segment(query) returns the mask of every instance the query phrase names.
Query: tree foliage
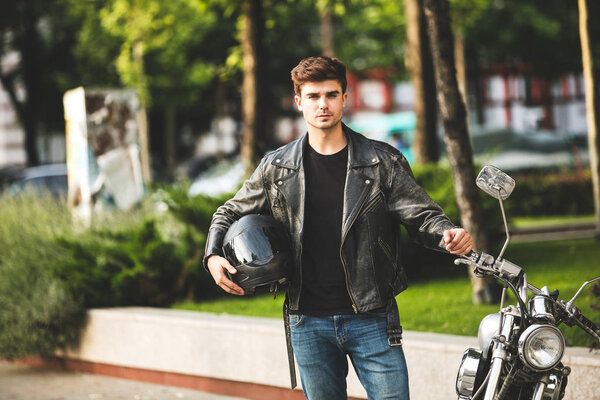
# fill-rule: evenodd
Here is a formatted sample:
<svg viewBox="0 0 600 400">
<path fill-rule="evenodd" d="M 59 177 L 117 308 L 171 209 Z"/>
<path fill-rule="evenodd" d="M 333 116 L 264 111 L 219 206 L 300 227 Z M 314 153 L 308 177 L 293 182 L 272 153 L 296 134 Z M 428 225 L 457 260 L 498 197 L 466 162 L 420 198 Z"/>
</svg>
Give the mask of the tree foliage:
<svg viewBox="0 0 600 400">
<path fill-rule="evenodd" d="M 116 68 L 123 84 L 137 88 L 143 102 L 147 104 L 185 104 L 196 101 L 199 90 L 207 86 L 216 75 L 217 65 L 211 56 L 204 53 L 202 47 L 218 20 L 216 12 L 204 0 L 182 0 L 170 2 L 164 2 L 156 0 L 110 0 L 100 9 L 98 14 L 101 28 L 120 43 L 119 53 L 115 61 Z M 80 46 L 88 45 L 91 50 L 90 42 L 81 41 Z"/>
<path fill-rule="evenodd" d="M 575 1 L 549 0 L 533 0 L 525 2 L 518 0 L 490 1 L 490 6 L 486 8 L 475 22 L 468 25 L 466 38 L 469 46 L 476 48 L 480 57 L 487 62 L 500 63 L 524 63 L 530 65 L 537 73 L 549 76 L 555 76 L 562 73 L 575 71 L 581 69 L 581 62 L 577 23 L 577 5 Z"/>
<path fill-rule="evenodd" d="M 335 30 L 336 56 L 344 60 L 351 71 L 360 73 L 373 69 L 392 69 L 395 78 L 406 77 L 404 44 L 406 36 L 404 9 L 402 2 L 391 0 L 348 0 L 335 2 L 333 8 L 335 17 L 334 22 Z"/>
</svg>

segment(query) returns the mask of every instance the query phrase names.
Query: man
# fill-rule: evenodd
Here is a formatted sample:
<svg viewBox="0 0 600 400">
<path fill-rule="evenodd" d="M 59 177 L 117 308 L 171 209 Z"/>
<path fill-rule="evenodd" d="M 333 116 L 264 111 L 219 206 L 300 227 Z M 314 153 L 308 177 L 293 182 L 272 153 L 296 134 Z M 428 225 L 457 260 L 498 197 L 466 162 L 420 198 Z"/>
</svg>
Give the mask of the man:
<svg viewBox="0 0 600 400">
<path fill-rule="evenodd" d="M 234 275 L 237 271 L 221 255 L 222 238 L 232 222 L 247 214 L 270 214 L 289 230 L 293 245 L 294 274 L 286 296 L 293 349 L 298 364 L 305 396 L 311 400 L 329 400 L 346 399 L 347 355 L 370 399 L 409 399 L 408 375 L 401 343 L 401 333 L 395 296 L 406 288 L 406 278 L 400 261 L 398 227 L 403 224 L 414 239 L 431 248 L 444 247 L 450 253 L 460 255 L 468 253 L 472 247 L 471 237 L 465 230 L 454 226 L 439 207 L 415 182 L 410 167 L 401 153 L 389 145 L 368 139 L 345 126 L 341 121 L 346 100 L 346 68 L 339 59 L 324 57 L 311 57 L 301 61 L 292 71 L 296 104 L 306 121 L 308 132 L 301 138 L 266 155 L 253 174 L 234 197 L 218 209 L 213 218 L 207 240 L 205 262 L 216 283 L 227 292 L 239 295 L 244 291 L 227 277 L 226 271 Z"/>
</svg>

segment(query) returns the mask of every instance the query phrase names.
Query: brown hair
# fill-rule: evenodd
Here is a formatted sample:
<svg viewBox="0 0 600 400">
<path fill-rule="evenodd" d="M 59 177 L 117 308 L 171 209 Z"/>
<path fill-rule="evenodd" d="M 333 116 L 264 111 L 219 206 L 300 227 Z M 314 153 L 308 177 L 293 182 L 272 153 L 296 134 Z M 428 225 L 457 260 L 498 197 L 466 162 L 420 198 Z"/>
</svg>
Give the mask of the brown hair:
<svg viewBox="0 0 600 400">
<path fill-rule="evenodd" d="M 296 95 L 301 96 L 301 87 L 304 83 L 311 82 L 321 82 L 327 80 L 335 80 L 339 82 L 342 88 L 342 93 L 346 92 L 347 83 L 346 74 L 346 68 L 344 64 L 340 59 L 323 56 L 307 57 L 300 61 L 297 66 L 292 69 L 291 76 L 294 86 L 294 91 Z"/>
</svg>

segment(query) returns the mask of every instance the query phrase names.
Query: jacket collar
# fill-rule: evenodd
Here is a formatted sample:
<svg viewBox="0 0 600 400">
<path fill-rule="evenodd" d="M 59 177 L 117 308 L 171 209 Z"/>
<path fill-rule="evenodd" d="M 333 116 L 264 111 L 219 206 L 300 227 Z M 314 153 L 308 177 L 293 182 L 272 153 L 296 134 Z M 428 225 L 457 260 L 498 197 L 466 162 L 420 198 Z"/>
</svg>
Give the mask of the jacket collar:
<svg viewBox="0 0 600 400">
<path fill-rule="evenodd" d="M 373 146 L 372 142 L 361 134 L 354 131 L 342 123 L 342 128 L 348 140 L 349 152 L 349 166 L 352 168 L 374 166 L 380 162 L 379 158 Z M 284 147 L 277 153 L 272 162 L 273 165 L 297 170 L 301 167 L 305 146 L 308 145 L 308 133 L 305 133 L 302 137 Z"/>
</svg>

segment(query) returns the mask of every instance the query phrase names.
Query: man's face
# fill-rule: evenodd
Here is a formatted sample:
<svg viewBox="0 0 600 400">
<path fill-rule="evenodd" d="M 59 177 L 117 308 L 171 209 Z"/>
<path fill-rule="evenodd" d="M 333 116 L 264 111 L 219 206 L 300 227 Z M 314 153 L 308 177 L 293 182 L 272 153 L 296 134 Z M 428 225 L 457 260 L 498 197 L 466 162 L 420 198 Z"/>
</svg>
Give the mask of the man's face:
<svg viewBox="0 0 600 400">
<path fill-rule="evenodd" d="M 315 128 L 322 130 L 328 130 L 337 126 L 342 119 L 344 106 L 348 97 L 347 93 L 342 93 L 342 89 L 340 83 L 335 80 L 327 80 L 320 82 L 307 82 L 301 86 L 301 92 L 300 96 L 295 95 L 295 101 L 299 110 L 303 113 L 304 118 L 307 124 Z"/>
</svg>

